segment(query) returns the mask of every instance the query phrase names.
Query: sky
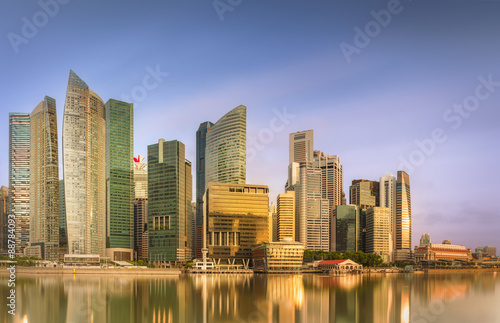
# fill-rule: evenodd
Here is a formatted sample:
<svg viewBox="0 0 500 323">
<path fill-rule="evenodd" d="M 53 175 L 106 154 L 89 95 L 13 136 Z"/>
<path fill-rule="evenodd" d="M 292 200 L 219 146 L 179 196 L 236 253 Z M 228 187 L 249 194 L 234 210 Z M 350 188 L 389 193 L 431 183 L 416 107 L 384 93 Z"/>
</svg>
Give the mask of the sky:
<svg viewBox="0 0 500 323">
<path fill-rule="evenodd" d="M 201 122 L 215 121 L 240 104 L 247 106 L 247 183 L 269 185 L 271 203 L 284 190 L 287 174 L 289 133 L 314 129 L 314 149 L 340 156 L 344 171 L 344 191 L 354 179 L 378 180 L 383 174 L 395 174 L 401 169 L 410 173 L 412 205 L 413 245 L 417 245 L 422 233 L 430 233 L 434 244 L 446 240 L 472 248 L 488 245 L 500 247 L 500 222 L 496 202 L 499 197 L 500 87 L 500 1 L 461 0 L 319 1 L 192 0 L 184 1 L 8 0 L 0 3 L 0 126 L 0 185 L 8 186 L 8 112 L 31 112 L 46 95 L 54 98 L 57 103 L 60 147 L 65 94 L 70 69 L 74 70 L 105 102 L 111 98 L 135 103 L 134 154 L 147 155 L 147 145 L 156 143 L 158 139 L 179 140 L 186 145 L 186 158 L 195 162 L 195 133 Z"/>
</svg>

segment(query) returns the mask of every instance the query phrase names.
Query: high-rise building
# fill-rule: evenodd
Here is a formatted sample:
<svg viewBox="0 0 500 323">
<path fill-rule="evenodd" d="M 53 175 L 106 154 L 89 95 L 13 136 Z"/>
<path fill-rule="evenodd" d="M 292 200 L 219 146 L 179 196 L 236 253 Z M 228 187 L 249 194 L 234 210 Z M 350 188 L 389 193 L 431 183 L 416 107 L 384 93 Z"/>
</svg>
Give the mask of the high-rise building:
<svg viewBox="0 0 500 323">
<path fill-rule="evenodd" d="M 307 130 L 305 131 L 301 131 L 289 134 L 289 164 L 292 164 L 293 162 L 302 163 L 302 162 L 309 163 L 313 163 L 313 130 Z"/>
<path fill-rule="evenodd" d="M 363 211 L 360 206 L 350 205 L 337 205 L 335 209 L 335 217 L 334 215 L 335 222 L 332 223 L 331 228 L 332 235 L 331 242 L 331 251 L 345 252 L 350 251 L 354 252 L 362 250 L 362 226 L 361 224 Z"/>
<path fill-rule="evenodd" d="M 59 183 L 59 246 L 60 250 L 59 254 L 60 258 L 64 259 L 64 254 L 68 254 L 68 242 L 67 231 L 66 220 L 65 201 L 64 196 L 65 198 L 64 189 L 64 180 L 60 180 Z"/>
<path fill-rule="evenodd" d="M 219 183 L 225 183 L 244 184 L 246 181 L 246 106 L 240 105 L 227 113 L 214 124 L 206 134 L 205 165 L 205 190 L 210 182 Z"/>
<path fill-rule="evenodd" d="M 410 260 L 411 258 L 411 218 L 411 205 L 410 184 L 409 175 L 403 171 L 398 171 L 397 175 L 396 192 L 396 232 L 395 241 L 396 247 L 394 260 Z"/>
<path fill-rule="evenodd" d="M 320 151 L 314 151 L 313 167 L 320 168 L 321 170 L 321 190 L 322 198 L 329 200 L 330 216 L 332 216 L 336 205 L 342 205 L 343 189 L 343 169 L 340 161 L 340 157 L 336 155 L 331 156 Z"/>
<path fill-rule="evenodd" d="M 421 236 L 419 247 L 424 247 L 431 244 L 431 240 L 430 235 L 431 234 L 425 233 Z"/>
<path fill-rule="evenodd" d="M 195 235 L 195 249 L 194 253 L 196 258 L 201 258 L 202 238 L 203 212 L 203 196 L 205 193 L 205 181 L 206 159 L 206 143 L 207 133 L 214 124 L 210 121 L 206 121 L 201 123 L 196 133 L 196 207 L 195 220 L 196 224 Z"/>
<path fill-rule="evenodd" d="M 366 253 L 370 253 L 380 255 L 386 263 L 390 261 L 390 212 L 389 208 L 381 207 L 372 207 L 366 211 Z"/>
<path fill-rule="evenodd" d="M 22 255 L 24 249 L 29 245 L 30 225 L 30 130 L 30 113 L 9 113 L 9 180 L 8 203 L 8 214 L 14 216 L 16 221 L 15 236 L 15 251 L 16 255 Z"/>
<path fill-rule="evenodd" d="M 290 191 L 288 192 L 279 194 L 277 198 L 277 241 L 283 241 L 286 239 L 290 239 L 290 241 L 295 241 L 295 191 Z"/>
<path fill-rule="evenodd" d="M 70 71 L 66 97 L 63 125 L 63 166 L 67 232 L 68 236 L 68 253 L 73 254 L 94 254 L 105 255 L 106 241 L 106 134 L 105 105 L 99 96 L 90 89 L 84 81 L 80 79 L 76 73 Z"/>
<path fill-rule="evenodd" d="M 396 232 L 396 178 L 391 174 L 387 174 L 380 177 L 379 188 L 379 197 L 380 207 L 385 207 L 389 208 L 390 216 L 390 241 L 391 247 L 390 251 L 391 257 L 391 261 L 394 261 L 394 251 L 396 248 L 395 242 Z"/>
<path fill-rule="evenodd" d="M 148 260 L 148 182 L 148 173 L 147 164 L 144 160 L 144 157 L 139 155 L 136 159 L 134 156 L 134 181 L 135 185 L 134 210 L 134 249 L 137 255 L 138 260 Z"/>
<path fill-rule="evenodd" d="M 7 251 L 8 233 L 7 235 L 8 223 L 8 187 L 2 185 L 0 188 L 0 252 L 4 251 L 5 252 Z"/>
<path fill-rule="evenodd" d="M 272 203 L 269 207 L 269 222 L 268 220 L 269 226 L 269 242 L 278 241 L 277 234 L 278 236 L 278 231 L 277 233 L 278 227 L 277 206 Z"/>
<path fill-rule="evenodd" d="M 106 240 L 107 254 L 111 259 L 122 260 L 133 260 L 134 236 L 134 189 L 133 156 L 134 137 L 133 130 L 133 104 L 111 99 L 105 104 L 106 118 L 106 169 L 107 227 Z"/>
<path fill-rule="evenodd" d="M 295 187 L 296 197 L 296 210 L 295 233 L 296 241 L 303 243 L 306 249 L 313 250 L 320 250 L 329 251 L 330 245 L 330 223 L 329 200 L 322 198 L 321 189 L 321 179 L 322 171 L 318 168 L 311 167 L 311 164 L 304 163 L 300 163 L 300 171 L 299 180 Z"/>
<path fill-rule="evenodd" d="M 379 182 L 360 179 L 362 180 L 353 180 L 350 189 L 350 204 L 360 206 L 364 211 L 370 208 L 379 206 Z"/>
<path fill-rule="evenodd" d="M 192 186 L 191 163 L 185 159 L 185 145 L 177 140 L 169 141 L 160 138 L 157 144 L 148 145 L 148 218 L 149 260 L 162 262 L 169 261 L 187 261 L 191 259 L 191 248 L 189 236 L 191 222 L 189 216 L 192 199 Z"/>
<path fill-rule="evenodd" d="M 30 133 L 31 131 L 30 168 L 30 245 L 43 244 L 44 253 L 41 255 L 45 259 L 55 261 L 59 259 L 59 180 L 58 153 L 58 143 L 57 124 L 56 103 L 54 99 L 46 96 L 43 101 L 38 104 L 32 112 L 30 118 L 31 122 Z"/>
<path fill-rule="evenodd" d="M 265 185 L 256 185 L 209 182 L 205 198 L 206 204 L 207 240 L 209 257 L 235 263 L 240 261 L 247 268 L 252 255 L 252 248 L 264 242 L 268 242 L 269 236 L 269 214 L 269 188 Z"/>
</svg>

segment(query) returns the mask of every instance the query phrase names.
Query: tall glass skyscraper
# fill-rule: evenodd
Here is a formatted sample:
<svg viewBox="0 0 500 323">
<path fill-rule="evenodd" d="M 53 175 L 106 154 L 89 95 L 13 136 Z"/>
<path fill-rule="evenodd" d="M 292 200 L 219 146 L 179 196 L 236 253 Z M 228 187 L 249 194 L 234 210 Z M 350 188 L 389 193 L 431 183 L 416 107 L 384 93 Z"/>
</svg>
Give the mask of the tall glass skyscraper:
<svg viewBox="0 0 500 323">
<path fill-rule="evenodd" d="M 16 220 L 15 239 L 16 242 L 15 247 L 16 255 L 22 255 L 23 249 L 27 247 L 29 243 L 30 225 L 30 132 L 30 113 L 9 113 L 9 192 L 8 213 L 14 215 Z"/>
<path fill-rule="evenodd" d="M 55 261 L 59 259 L 59 178 L 58 155 L 58 143 L 57 126 L 56 103 L 54 99 L 46 96 L 31 113 L 31 147 L 30 170 L 30 244 L 44 243 L 44 259 Z"/>
<path fill-rule="evenodd" d="M 176 140 L 166 142 L 164 139 L 160 139 L 157 144 L 148 145 L 148 213 L 149 261 L 185 261 L 190 260 L 191 254 L 190 236 L 191 224 L 192 181 L 191 168 L 191 163 L 185 159 L 185 148 L 184 144 Z"/>
<path fill-rule="evenodd" d="M 147 163 L 143 161 L 144 157 L 140 155 L 136 158 L 134 156 L 134 181 L 135 185 L 134 200 L 134 249 L 137 254 L 137 259 L 148 259 L 148 229 L 147 225 L 148 221 L 148 172 Z"/>
<path fill-rule="evenodd" d="M 195 218 L 196 222 L 195 239 L 195 258 L 201 258 L 202 238 L 203 212 L 203 196 L 205 193 L 205 188 L 206 152 L 206 141 L 207 133 L 213 125 L 213 123 L 209 121 L 201 123 L 196 133 L 196 214 Z"/>
<path fill-rule="evenodd" d="M 80 79 L 76 73 L 70 71 L 65 105 L 63 125 L 63 167 L 65 191 L 66 219 L 68 238 L 68 253 L 73 254 L 94 254 L 105 255 L 106 237 L 106 152 L 105 146 L 106 140 L 106 131 L 105 108 L 104 103 L 99 96 L 90 89 L 84 81 Z"/>
<path fill-rule="evenodd" d="M 240 105 L 227 113 L 215 123 L 207 133 L 206 138 L 205 162 L 206 167 L 205 176 L 205 191 L 210 182 L 223 183 L 245 184 L 246 180 L 246 106 Z"/>
<path fill-rule="evenodd" d="M 411 205 L 410 184 L 409 175 L 403 171 L 398 171 L 397 175 L 396 190 L 396 241 L 395 260 L 407 260 L 411 259 L 411 237 L 412 233 L 411 226 Z"/>
<path fill-rule="evenodd" d="M 350 251 L 354 252 L 362 250 L 362 214 L 363 212 L 360 206 L 350 205 L 337 205 L 335 209 L 335 215 L 331 230 L 332 234 L 331 249 L 333 251 L 345 252 Z"/>
<path fill-rule="evenodd" d="M 134 205 L 133 207 L 134 193 L 133 154 L 133 104 L 111 99 L 106 104 L 106 151 L 107 219 L 107 240 L 106 247 L 111 249 L 118 248 L 129 249 L 130 255 L 133 255 L 134 241 Z M 133 260 L 132 256 L 127 260 Z"/>
</svg>

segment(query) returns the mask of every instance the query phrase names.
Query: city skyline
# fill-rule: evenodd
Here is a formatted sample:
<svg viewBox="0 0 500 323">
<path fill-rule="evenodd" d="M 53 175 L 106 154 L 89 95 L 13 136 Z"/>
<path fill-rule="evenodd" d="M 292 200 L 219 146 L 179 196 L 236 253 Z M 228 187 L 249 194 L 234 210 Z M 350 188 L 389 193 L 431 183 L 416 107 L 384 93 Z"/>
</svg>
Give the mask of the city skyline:
<svg viewBox="0 0 500 323">
<path fill-rule="evenodd" d="M 454 3 L 453 16 L 443 17 L 451 5 L 444 2 L 429 3 L 401 2 L 403 10 L 348 63 L 338 45 L 343 42 L 353 44 L 354 26 L 362 28 L 374 19 L 370 12 L 385 9 L 388 2 L 321 4 L 315 7 L 294 2 L 269 4 L 263 7 L 247 2 L 225 13 L 223 22 L 210 3 L 161 5 L 168 20 L 152 4 L 140 8 L 150 22 L 137 18 L 129 28 L 110 17 L 117 25 L 95 40 L 84 38 L 93 48 L 116 46 L 121 49 L 128 35 L 138 44 L 118 59 L 115 55 L 95 57 L 87 48 L 80 53 L 73 49 L 79 48 L 66 32 L 72 22 L 88 25 L 81 21 L 91 7 L 72 2 L 60 6 L 59 12 L 15 53 L 6 36 L 0 44 L 5 59 L 1 64 L 6 103 L 0 110 L 1 138 L 8 138 L 8 112 L 29 113 L 45 95 L 56 98 L 59 139 L 61 143 L 63 112 L 68 69 L 72 68 L 105 100 L 113 98 L 135 104 L 135 155 L 146 155 L 148 145 L 160 138 L 186 143 L 186 158 L 195 162 L 195 132 L 201 122 L 217 119 L 239 104 L 247 106 L 247 183 L 269 185 L 271 202 L 284 191 L 288 162 L 288 134 L 312 128 L 315 132 L 315 145 L 327 154 L 342 157 L 345 193 L 353 179 L 366 179 L 376 181 L 385 174 L 395 174 L 405 162 L 422 155 L 424 161 L 401 168 L 410 173 L 412 185 L 412 247 L 416 245 L 421 234 L 429 232 L 437 241 L 448 239 L 472 249 L 482 245 L 500 245 L 500 241 L 496 233 L 500 220 L 495 214 L 493 202 L 498 194 L 494 184 L 498 179 L 495 144 L 500 137 L 494 121 L 498 119 L 499 87 L 494 84 L 488 100 L 481 100 L 479 108 L 466 114 L 448 114 L 452 122 L 446 120 L 443 115 L 456 104 L 463 104 L 479 85 L 500 80 L 500 66 L 495 35 L 500 26 L 494 14 L 497 2 L 466 2 Z M 9 14 L 1 23 L 3 33 L 22 33 L 22 16 L 30 18 L 42 8 L 34 4 L 7 4 Z M 8 185 L 8 139 L 0 142 L 0 185 Z M 103 21 L 113 6 L 102 3 L 95 12 L 96 21 Z M 134 98 L 133 89 L 141 87 L 149 74 L 147 96 Z M 135 5 L 123 4 L 120 11 L 125 17 L 133 17 Z M 194 27 L 181 20 L 194 15 L 200 23 Z M 192 43 L 173 34 L 183 27 Z M 259 38 L 260 33 L 280 24 L 284 25 Z M 262 20 L 262 26 L 251 22 L 251 29 L 244 26 L 258 17 Z M 463 169 L 473 168 L 474 176 L 464 176 Z M 427 26 L 413 29 L 424 16 Z M 152 33 L 143 42 L 140 37 L 147 30 Z M 200 53 L 193 53 L 196 46 L 205 49 Z M 433 133 L 436 128 L 443 129 L 441 135 Z M 77 40 L 81 32 L 72 29 Z M 480 93 L 489 93 L 485 84 Z M 60 44 L 69 49 L 64 55 Z M 51 52 L 41 50 L 50 44 Z M 45 62 L 41 65 L 33 56 Z"/>
</svg>

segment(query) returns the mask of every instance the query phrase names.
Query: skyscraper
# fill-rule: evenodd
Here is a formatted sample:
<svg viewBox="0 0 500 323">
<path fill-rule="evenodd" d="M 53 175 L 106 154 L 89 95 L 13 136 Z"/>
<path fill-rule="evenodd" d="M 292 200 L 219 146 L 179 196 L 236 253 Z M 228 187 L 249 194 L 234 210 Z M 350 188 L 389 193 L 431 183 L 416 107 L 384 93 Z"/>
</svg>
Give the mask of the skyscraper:
<svg viewBox="0 0 500 323">
<path fill-rule="evenodd" d="M 312 167 L 307 163 L 300 163 L 300 171 L 299 180 L 295 187 L 296 197 L 296 210 L 295 233 L 296 241 L 302 242 L 307 250 L 320 250 L 329 251 L 330 245 L 330 223 L 329 200 L 322 198 L 321 191 L 321 169 Z"/>
<path fill-rule="evenodd" d="M 350 204 L 353 205 L 361 206 L 364 211 L 372 207 L 379 206 L 379 182 L 360 179 L 362 180 L 353 180 L 350 189 Z"/>
<path fill-rule="evenodd" d="M 133 207 L 134 193 L 133 154 L 133 104 L 111 99 L 105 104 L 106 116 L 106 151 L 107 219 L 107 248 L 111 249 L 106 253 L 115 260 L 114 251 L 115 250 L 127 258 L 119 260 L 133 260 L 134 236 L 134 205 Z M 130 256 L 125 256 L 124 253 L 129 253 Z"/>
<path fill-rule="evenodd" d="M 301 162 L 312 163 L 313 159 L 313 130 L 308 130 L 304 131 L 300 131 L 289 135 L 289 164 L 294 162 L 301 163 Z"/>
<path fill-rule="evenodd" d="M 191 259 L 191 247 L 189 238 L 190 222 L 189 214 L 191 209 L 192 193 L 191 163 L 185 159 L 185 145 L 177 140 L 167 141 L 160 139 L 157 144 L 148 145 L 148 213 L 149 261 L 186 261 Z"/>
<path fill-rule="evenodd" d="M 211 121 L 206 121 L 201 123 L 196 133 L 196 209 L 195 220 L 196 224 L 195 235 L 196 235 L 195 242 L 195 258 L 201 258 L 202 238 L 203 212 L 203 196 L 205 192 L 205 181 L 206 159 L 206 141 L 207 133 L 213 125 Z"/>
<path fill-rule="evenodd" d="M 246 181 L 246 106 L 240 105 L 227 113 L 215 123 L 207 133 L 206 138 L 205 162 L 206 167 L 205 174 L 205 190 L 210 182 L 244 184 Z"/>
<path fill-rule="evenodd" d="M 361 223 L 362 219 L 362 210 L 360 206 L 350 205 L 337 205 L 335 209 L 335 222 L 331 227 L 332 236 L 331 245 L 331 250 L 334 251 L 345 252 L 350 251 L 354 252 L 362 250 L 362 227 Z"/>
<path fill-rule="evenodd" d="M 390 233 L 390 212 L 389 208 L 381 207 L 372 207 L 366 211 L 366 248 L 365 252 L 380 255 L 386 263 L 390 261 L 390 245 L 389 241 Z"/>
<path fill-rule="evenodd" d="M 396 247 L 395 256 L 395 260 L 407 260 L 411 259 L 411 205 L 410 184 L 409 175 L 403 171 L 398 171 L 397 175 L 396 192 L 396 235 L 395 240 Z"/>
<path fill-rule="evenodd" d="M 391 257 L 391 261 L 394 261 L 394 251 L 396 248 L 395 242 L 396 232 L 396 178 L 391 174 L 387 174 L 380 177 L 379 188 L 379 196 L 380 206 L 389 208 L 390 216 L 390 244 L 391 246 L 390 251 Z"/>
<path fill-rule="evenodd" d="M 295 191 L 290 191 L 288 192 L 279 194 L 277 198 L 277 241 L 283 241 L 286 239 L 291 239 L 291 241 L 295 241 Z"/>
<path fill-rule="evenodd" d="M 134 158 L 134 179 L 135 187 L 134 210 L 134 249 L 137 254 L 137 259 L 148 259 L 148 225 L 147 227 L 148 219 L 148 172 L 147 163 L 143 161 L 145 158 L 139 155 L 137 158 Z"/>
<path fill-rule="evenodd" d="M 322 198 L 329 200 L 330 216 L 332 216 L 336 205 L 342 205 L 343 187 L 343 169 L 340 161 L 340 157 L 336 155 L 331 156 L 320 151 L 314 151 L 313 167 L 320 168 L 321 170 L 321 190 Z"/>
<path fill-rule="evenodd" d="M 30 194 L 30 244 L 44 244 L 44 259 L 55 261 L 59 259 L 59 178 L 58 155 L 58 143 L 57 126 L 56 103 L 54 99 L 46 96 L 37 106 L 32 112 L 30 117 L 31 123 Z"/>
<path fill-rule="evenodd" d="M 7 251 L 7 241 L 8 233 L 7 235 L 8 221 L 8 187 L 2 185 L 0 188 L 0 251 Z"/>
<path fill-rule="evenodd" d="M 65 198 L 64 189 L 64 180 L 60 180 L 59 183 L 59 240 L 60 252 L 60 256 L 68 253 L 68 240 L 67 233 L 66 218 L 65 203 L 64 196 Z"/>
<path fill-rule="evenodd" d="M 106 237 L 106 152 L 105 146 L 106 140 L 106 131 L 105 108 L 104 104 L 100 97 L 89 88 L 86 83 L 77 76 L 74 72 L 70 71 L 65 105 L 63 125 L 63 167 L 65 191 L 66 219 L 68 238 L 68 253 L 73 254 L 94 254 L 105 255 Z"/>
<path fill-rule="evenodd" d="M 16 255 L 22 255 L 23 249 L 27 247 L 29 243 L 30 225 L 30 129 L 30 113 L 9 113 L 9 180 L 8 203 L 8 213 L 14 215 L 16 220 L 15 239 L 15 249 Z"/>
</svg>

